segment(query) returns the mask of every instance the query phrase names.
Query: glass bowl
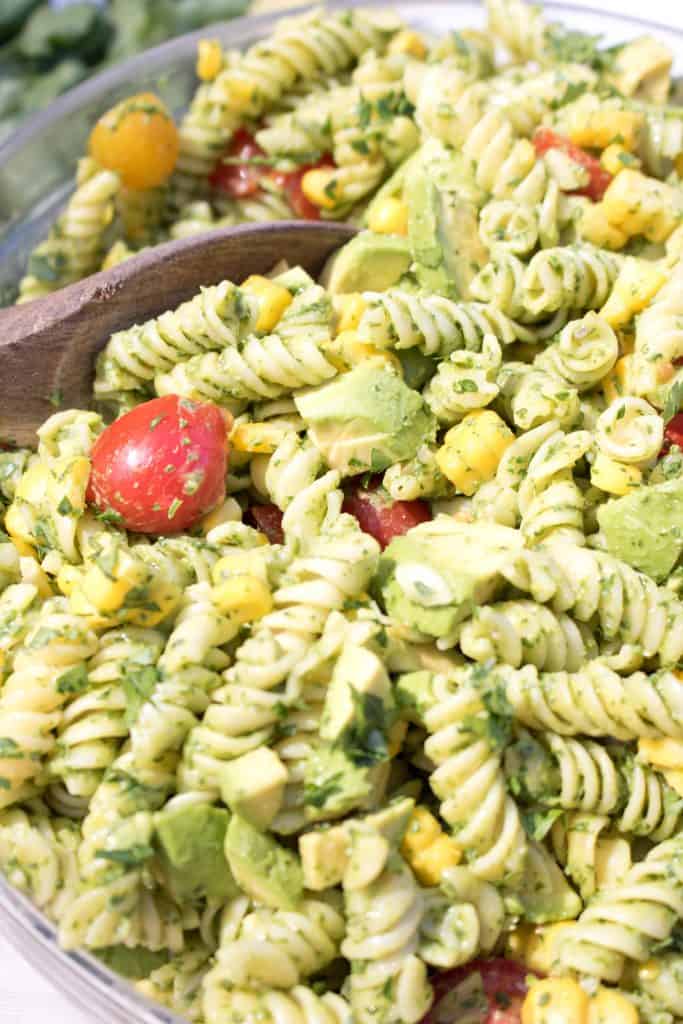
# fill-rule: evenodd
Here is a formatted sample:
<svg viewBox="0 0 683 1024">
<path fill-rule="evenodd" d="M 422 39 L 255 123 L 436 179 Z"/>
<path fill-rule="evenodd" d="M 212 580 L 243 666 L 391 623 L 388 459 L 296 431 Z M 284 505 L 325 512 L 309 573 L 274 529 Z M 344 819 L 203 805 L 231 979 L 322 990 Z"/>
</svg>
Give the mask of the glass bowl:
<svg viewBox="0 0 683 1024">
<path fill-rule="evenodd" d="M 31 250 L 44 236 L 72 188 L 77 158 L 83 153 L 92 124 L 108 107 L 134 90 L 151 89 L 160 93 L 175 114 L 181 114 L 188 104 L 196 84 L 194 72 L 197 40 L 210 34 L 231 47 L 244 48 L 268 33 L 283 13 L 241 18 L 177 38 L 116 66 L 82 84 L 33 117 L 0 146 L 0 298 L 13 293 Z M 67 953 L 59 947 L 54 926 L 21 893 L 13 889 L 0 874 L 0 928 L 14 948 L 92 1020 L 106 1024 L 183 1024 L 182 1018 L 137 994 L 128 983 L 87 953 Z M 563 21 L 571 27 L 604 36 L 609 44 L 650 31 L 668 44 L 676 56 L 678 73 L 683 72 L 683 31 L 635 17 L 619 16 L 566 3 L 545 3 L 550 20 Z M 360 4 L 331 0 L 329 9 L 356 6 L 391 7 L 418 28 L 443 32 L 451 28 L 484 25 L 482 6 L 473 0 L 422 0 L 418 3 L 387 4 L 387 0 L 362 0 Z"/>
</svg>

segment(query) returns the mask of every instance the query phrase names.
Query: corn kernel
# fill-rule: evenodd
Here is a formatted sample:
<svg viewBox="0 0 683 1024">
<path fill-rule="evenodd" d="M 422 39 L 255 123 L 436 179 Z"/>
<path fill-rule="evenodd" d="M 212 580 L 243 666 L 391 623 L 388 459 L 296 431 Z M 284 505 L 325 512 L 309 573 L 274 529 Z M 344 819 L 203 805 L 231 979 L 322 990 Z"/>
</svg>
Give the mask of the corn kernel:
<svg viewBox="0 0 683 1024">
<path fill-rule="evenodd" d="M 472 496 L 481 484 L 493 478 L 504 452 L 514 440 L 514 434 L 497 414 L 489 410 L 478 410 L 469 414 L 446 434 L 443 446 L 436 452 L 436 460 L 441 471 L 454 485 L 456 489 L 468 496 Z"/>
<path fill-rule="evenodd" d="M 240 78 L 237 74 L 231 73 L 227 78 L 226 84 L 228 89 L 231 105 L 236 112 L 246 112 L 252 103 L 256 91 L 252 82 L 247 79 Z"/>
<path fill-rule="evenodd" d="M 637 466 L 627 465 L 617 462 L 602 452 L 599 451 L 591 468 L 591 481 L 594 486 L 610 494 L 623 496 L 642 483 L 642 472 Z"/>
<path fill-rule="evenodd" d="M 610 373 L 602 382 L 603 392 L 608 403 L 610 404 L 618 398 L 633 394 L 633 389 L 631 385 L 631 381 L 633 365 L 633 357 L 630 353 L 619 359 Z"/>
<path fill-rule="evenodd" d="M 365 301 L 360 293 L 335 294 L 332 299 L 333 307 L 338 318 L 337 327 L 337 333 L 357 329 L 366 308 Z"/>
<path fill-rule="evenodd" d="M 640 758 L 658 767 L 678 769 L 683 769 L 683 741 L 670 738 L 655 739 L 641 738 L 638 744 L 638 752 Z"/>
<path fill-rule="evenodd" d="M 333 184 L 336 171 L 335 169 L 314 168 L 306 172 L 303 176 L 301 182 L 302 191 L 308 200 L 320 208 L 332 210 L 337 206 L 337 200 L 334 195 L 334 188 Z"/>
<path fill-rule="evenodd" d="M 402 54 L 406 54 L 414 57 L 419 60 L 424 60 L 427 54 L 427 46 L 421 35 L 414 30 L 404 29 L 395 35 L 387 48 L 389 53 Z"/>
<path fill-rule="evenodd" d="M 276 424 L 262 423 L 247 423 L 236 426 L 231 437 L 231 446 L 238 451 L 260 454 L 272 454 L 286 435 L 287 429 Z"/>
<path fill-rule="evenodd" d="M 628 168 L 639 170 L 641 166 L 640 160 L 630 152 L 620 143 L 613 143 L 604 149 L 600 157 L 601 166 L 609 173 L 614 176 Z"/>
<path fill-rule="evenodd" d="M 521 958 L 529 969 L 542 974 L 549 974 L 557 958 L 557 941 L 561 933 L 571 926 L 571 922 L 560 922 L 549 926 L 533 929 L 527 941 Z"/>
<path fill-rule="evenodd" d="M 368 220 L 368 228 L 375 233 L 406 236 L 408 232 L 408 208 L 406 203 L 398 198 L 388 197 L 372 208 Z"/>
<path fill-rule="evenodd" d="M 248 575 L 233 576 L 214 587 L 212 599 L 217 608 L 223 613 L 232 615 L 239 623 L 246 623 L 261 618 L 272 610 L 273 604 L 271 593 L 266 583 L 260 577 Z"/>
<path fill-rule="evenodd" d="M 61 593 L 69 597 L 79 585 L 80 587 L 83 577 L 83 568 L 67 564 L 63 564 L 58 573 L 56 579 L 57 586 Z"/>
<path fill-rule="evenodd" d="M 421 883 L 427 886 L 435 886 L 440 883 L 444 870 L 458 865 L 462 858 L 462 852 L 453 839 L 442 833 L 430 847 L 413 855 L 411 862 L 411 866 L 416 876 Z"/>
<path fill-rule="evenodd" d="M 541 979 L 532 984 L 522 1005 L 521 1024 L 585 1024 L 589 1000 L 586 993 L 576 980 L 565 977 Z"/>
<path fill-rule="evenodd" d="M 210 81 L 214 79 L 221 69 L 223 64 L 222 49 L 220 43 L 217 39 L 201 39 L 198 44 L 198 48 L 196 68 L 197 77 L 204 81 Z"/>
<path fill-rule="evenodd" d="M 85 597 L 99 612 L 108 612 L 119 611 L 131 590 L 145 583 L 148 577 L 147 567 L 128 556 L 124 551 L 119 553 L 115 580 L 111 578 L 95 563 L 88 567 L 82 580 L 82 590 Z"/>
<path fill-rule="evenodd" d="M 240 286 L 242 291 L 255 296 L 260 300 L 258 319 L 256 325 L 256 329 L 261 332 L 271 332 L 293 300 L 291 293 L 283 286 L 265 277 L 258 275 L 251 275 Z"/>
<path fill-rule="evenodd" d="M 600 316 L 614 328 L 622 327 L 630 321 L 635 315 L 643 310 L 661 288 L 667 279 L 667 270 L 657 263 L 628 256 L 623 263 L 607 301 L 600 311 Z"/>
<path fill-rule="evenodd" d="M 28 542 L 17 537 L 12 536 L 12 542 L 16 550 L 20 557 L 29 557 L 35 560 L 36 554 L 36 549 Z"/>
<path fill-rule="evenodd" d="M 678 225 L 683 214 L 683 197 L 680 190 L 636 170 L 626 169 L 613 179 L 603 196 L 602 203 L 609 220 L 630 236 L 641 234 L 651 242 L 664 242 Z"/>
<path fill-rule="evenodd" d="M 338 361 L 340 368 L 345 369 L 362 363 L 382 366 L 393 371 L 402 377 L 403 370 L 401 362 L 393 352 L 378 348 L 370 343 L 361 341 L 354 330 L 346 330 L 337 335 L 329 349 L 328 355 L 333 362 Z"/>
<path fill-rule="evenodd" d="M 585 1024 L 639 1024 L 639 1015 L 633 1004 L 619 991 L 602 986 L 600 986 L 596 994 L 590 999 Z"/>
<path fill-rule="evenodd" d="M 441 835 L 443 831 L 437 819 L 424 807 L 417 805 L 413 811 L 402 842 L 402 850 L 406 859 L 410 860 L 412 856 L 428 847 Z"/>
<path fill-rule="evenodd" d="M 577 108 L 575 117 L 570 125 L 568 133 L 572 142 L 578 146 L 603 149 L 613 144 L 619 144 L 626 150 L 631 151 L 636 148 L 639 132 L 644 120 L 643 114 L 635 111 L 621 111 L 599 108 L 587 111 Z"/>
<path fill-rule="evenodd" d="M 583 209 L 576 225 L 577 232 L 583 240 L 600 247 L 616 250 L 622 249 L 628 240 L 628 235 L 617 226 L 608 221 L 604 207 L 601 203 L 587 204 Z"/>
</svg>

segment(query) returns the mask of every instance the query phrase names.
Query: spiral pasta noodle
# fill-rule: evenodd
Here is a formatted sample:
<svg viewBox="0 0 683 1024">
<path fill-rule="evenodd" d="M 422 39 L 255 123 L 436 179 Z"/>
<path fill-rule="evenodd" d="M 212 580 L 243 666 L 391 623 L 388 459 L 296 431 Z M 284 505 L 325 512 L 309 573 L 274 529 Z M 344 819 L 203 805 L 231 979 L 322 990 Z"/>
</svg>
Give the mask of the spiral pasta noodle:
<svg viewBox="0 0 683 1024">
<path fill-rule="evenodd" d="M 644 400 L 627 396 L 617 399 L 599 416 L 596 426 L 596 438 L 599 449 L 616 461 L 628 464 L 640 464 L 648 462 L 657 456 L 661 450 L 664 438 L 664 426 L 661 418 L 652 407 Z"/>
<path fill-rule="evenodd" d="M 497 397 L 498 389 L 495 378 L 502 359 L 501 349 L 494 335 L 484 335 L 481 353 L 458 351 L 452 353 L 447 361 L 441 363 L 424 391 L 426 401 L 441 423 L 452 424 L 474 409 L 485 407 Z"/>
<path fill-rule="evenodd" d="M 114 215 L 114 200 L 119 189 L 119 177 L 110 171 L 101 169 L 89 158 L 84 158 L 79 165 L 76 190 L 46 241 L 39 244 L 30 257 L 28 274 L 20 281 L 18 302 L 23 303 L 47 294 L 97 270 L 101 261 L 104 245 L 104 234 Z"/>
<path fill-rule="evenodd" d="M 331 992 L 318 996 L 313 989 L 300 985 L 287 992 L 275 990 L 253 991 L 241 989 L 226 990 L 220 987 L 212 985 L 210 976 L 205 986 L 203 1005 L 205 1021 L 209 1024 L 219 1024 L 227 1019 L 239 1020 L 247 1024 L 323 1024 L 349 1024 L 352 1018 L 349 1006 L 344 998 Z"/>
<path fill-rule="evenodd" d="M 465 686 L 454 692 L 446 686 L 425 714 L 424 723 L 430 735 L 425 744 L 425 754 L 437 767 L 430 777 L 430 785 L 441 802 L 440 814 L 451 827 L 457 843 L 466 852 L 469 867 L 477 877 L 491 882 L 518 875 L 522 872 L 526 850 L 526 840 L 516 806 L 506 790 L 500 755 L 486 736 L 487 713 L 476 690 Z M 473 730 L 472 724 L 478 718 L 482 729 Z"/>
<path fill-rule="evenodd" d="M 535 365 L 561 378 L 580 392 L 592 388 L 612 370 L 619 356 L 619 344 L 615 333 L 608 323 L 594 313 L 589 312 L 582 319 L 568 323 L 561 332 L 557 341 L 550 345 L 535 359 Z"/>
<path fill-rule="evenodd" d="M 542 250 L 533 257 L 524 274 L 523 284 L 525 303 L 533 316 L 554 313 L 563 307 L 579 311 L 597 309 L 604 304 L 615 281 L 619 266 L 618 258 L 607 251 L 587 245 L 581 245 Z"/>
<path fill-rule="evenodd" d="M 136 990 L 148 998 L 152 999 L 193 1022 L 201 1019 L 202 983 L 209 969 L 212 953 L 211 949 L 198 944 L 192 946 L 188 945 L 186 949 L 172 957 L 170 961 L 155 970 L 147 977 L 135 983 Z"/>
<path fill-rule="evenodd" d="M 97 361 L 94 391 L 99 398 L 106 398 L 122 391 L 146 392 L 157 374 L 169 372 L 175 365 L 200 353 L 234 346 L 253 329 L 256 317 L 256 302 L 227 280 L 220 284 L 204 289 L 192 299 L 177 308 L 145 323 L 112 335 Z"/>
<path fill-rule="evenodd" d="M 534 454 L 529 462 L 525 478 L 519 489 L 519 509 L 521 517 L 520 530 L 530 545 L 541 543 L 564 541 L 579 545 L 585 543 L 583 517 L 583 497 L 573 478 L 573 473 L 576 463 L 592 448 L 593 440 L 589 431 L 576 431 L 569 434 L 558 432 L 549 436 Z"/>
</svg>

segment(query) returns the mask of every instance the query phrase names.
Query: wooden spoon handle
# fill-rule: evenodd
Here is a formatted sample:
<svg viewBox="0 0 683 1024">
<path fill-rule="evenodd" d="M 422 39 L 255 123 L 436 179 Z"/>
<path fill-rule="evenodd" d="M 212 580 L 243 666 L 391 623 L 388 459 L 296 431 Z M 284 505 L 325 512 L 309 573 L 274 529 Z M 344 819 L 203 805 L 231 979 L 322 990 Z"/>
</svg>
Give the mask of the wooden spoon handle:
<svg viewBox="0 0 683 1024">
<path fill-rule="evenodd" d="M 0 372 L 2 391 L 0 406 L 0 439 L 23 444 L 35 444 L 35 429 L 59 406 L 89 407 L 94 356 L 113 332 L 153 317 L 191 297 L 202 287 L 227 279 L 240 281 L 250 274 L 268 272 L 280 258 L 317 275 L 329 254 L 353 236 L 356 230 L 348 225 L 328 223 L 276 222 L 259 225 L 247 224 L 234 228 L 224 228 L 151 248 L 107 271 L 100 272 L 44 298 L 0 312 Z"/>
</svg>

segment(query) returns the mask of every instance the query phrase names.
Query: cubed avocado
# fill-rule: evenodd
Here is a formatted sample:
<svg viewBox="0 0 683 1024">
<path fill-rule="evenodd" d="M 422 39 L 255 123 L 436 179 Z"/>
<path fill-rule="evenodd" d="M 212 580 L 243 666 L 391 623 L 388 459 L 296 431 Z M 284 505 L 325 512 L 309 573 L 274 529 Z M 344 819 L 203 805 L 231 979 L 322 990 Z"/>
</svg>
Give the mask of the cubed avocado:
<svg viewBox="0 0 683 1024">
<path fill-rule="evenodd" d="M 362 805 L 367 801 L 372 791 L 372 774 L 368 767 L 353 760 L 343 747 L 330 744 L 323 744 L 309 754 L 306 765 L 304 798 L 310 819 L 341 816 Z"/>
<path fill-rule="evenodd" d="M 505 771 L 509 788 L 516 798 L 526 803 L 535 803 L 557 795 L 561 789 L 561 782 L 558 764 L 553 754 L 529 733 L 522 731 L 518 739 L 506 749 L 504 759 Z"/>
<path fill-rule="evenodd" d="M 297 855 L 283 846 L 271 835 L 257 829 L 245 819 L 235 814 L 230 821 L 225 838 L 225 853 L 235 878 L 245 893 L 257 901 L 275 909 L 294 910 L 300 903 L 303 891 L 303 874 L 300 860 Z"/>
<path fill-rule="evenodd" d="M 140 980 L 149 976 L 152 972 L 165 965 L 171 957 L 170 951 L 166 950 L 153 951 L 141 946 L 131 947 L 117 945 L 97 950 L 95 954 L 107 967 L 126 978 L 133 980 Z"/>
<path fill-rule="evenodd" d="M 418 630 L 427 636 L 442 637 L 451 633 L 458 623 L 471 614 L 475 607 L 491 599 L 501 585 L 500 570 L 522 543 L 518 531 L 491 523 L 456 523 L 444 516 L 412 529 L 409 533 L 392 541 L 382 554 L 374 587 L 390 615 L 402 624 Z"/>
<path fill-rule="evenodd" d="M 258 829 L 267 829 L 280 810 L 288 777 L 287 769 L 275 751 L 263 746 L 247 753 L 223 765 L 220 774 L 221 796 L 232 811 L 244 818 Z"/>
<path fill-rule="evenodd" d="M 445 187 L 433 167 L 425 160 L 423 155 L 422 161 L 406 181 L 405 197 L 408 207 L 408 236 L 414 263 L 414 271 L 422 288 L 454 298 L 468 298 L 471 281 L 488 259 L 488 253 L 479 236 L 477 206 L 458 192 Z"/>
<path fill-rule="evenodd" d="M 224 853 L 224 843 L 230 816 L 226 810 L 205 804 L 161 811 L 156 816 L 156 834 L 162 864 L 170 888 L 175 898 L 181 901 L 190 901 L 201 898 L 223 902 L 233 897 L 237 889 Z"/>
<path fill-rule="evenodd" d="M 675 479 L 654 485 L 640 487 L 627 495 L 609 501 L 598 508 L 598 521 L 606 542 L 608 551 L 616 557 L 660 582 L 665 580 L 678 561 L 683 550 L 683 479 Z"/>
<path fill-rule="evenodd" d="M 318 891 L 341 884 L 349 855 L 349 834 L 344 824 L 305 833 L 299 839 L 299 849 L 302 862 L 304 882 L 307 889 Z"/>
<path fill-rule="evenodd" d="M 519 900 L 524 917 L 528 921 L 539 924 L 574 919 L 582 910 L 582 900 L 569 884 L 565 876 L 554 859 L 540 843 L 529 841 L 523 876 L 515 894 Z"/>
<path fill-rule="evenodd" d="M 394 706 L 391 681 L 381 659 L 367 648 L 349 644 L 344 649 L 336 662 L 327 692 L 319 731 L 322 739 L 331 742 L 340 740 L 346 730 L 353 726 L 356 719 L 362 712 L 358 704 L 372 701 L 384 733 L 385 717 Z"/>
<path fill-rule="evenodd" d="M 422 724 L 425 713 L 434 703 L 433 688 L 434 674 L 424 669 L 400 675 L 396 684 L 396 699 L 402 716 L 417 724 Z"/>
<path fill-rule="evenodd" d="M 331 294 L 337 294 L 368 291 L 384 291 L 396 285 L 409 269 L 412 261 L 411 250 L 407 239 L 401 236 L 381 234 L 365 231 L 360 233 L 330 258 L 321 276 L 321 282 Z"/>
<path fill-rule="evenodd" d="M 329 466 L 345 475 L 355 475 L 369 471 L 380 472 L 394 463 L 412 458 L 423 443 L 434 439 L 436 431 L 436 421 L 419 393 L 411 389 L 395 373 L 375 365 L 362 364 L 321 387 L 312 389 L 295 397 L 295 405 L 309 429 L 309 435 L 324 456 Z"/>
</svg>

